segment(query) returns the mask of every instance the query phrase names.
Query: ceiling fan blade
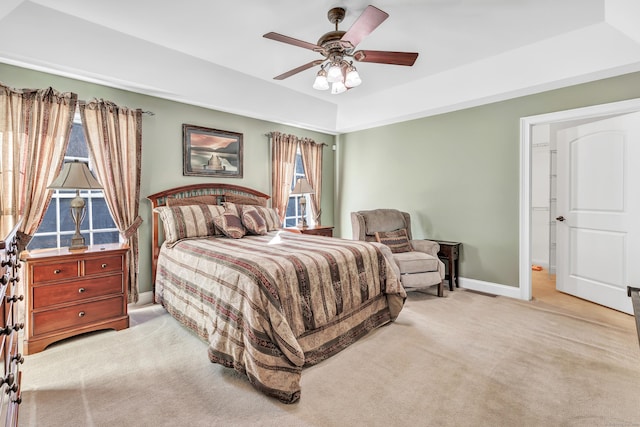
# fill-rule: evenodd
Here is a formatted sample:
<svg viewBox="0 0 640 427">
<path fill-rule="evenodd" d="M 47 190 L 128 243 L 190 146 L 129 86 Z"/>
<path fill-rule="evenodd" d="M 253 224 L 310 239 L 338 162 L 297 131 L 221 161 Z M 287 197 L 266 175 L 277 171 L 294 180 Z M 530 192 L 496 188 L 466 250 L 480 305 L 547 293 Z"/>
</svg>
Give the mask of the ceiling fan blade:
<svg viewBox="0 0 640 427">
<path fill-rule="evenodd" d="M 322 59 L 319 59 L 321 60 L 315 60 L 313 61 L 293 69 L 289 71 L 275 77 L 273 78 L 276 80 L 282 80 L 294 75 L 300 72 L 308 69 L 320 64 L 326 60 Z"/>
<path fill-rule="evenodd" d="M 357 19 L 346 33 L 342 36 L 341 40 L 350 42 L 355 47 L 368 35 L 374 30 L 385 20 L 390 16 L 387 13 L 373 6 L 369 5 Z"/>
<path fill-rule="evenodd" d="M 418 56 L 418 53 L 408 52 L 375 51 L 373 50 L 362 50 L 354 53 L 353 56 L 356 61 L 397 65 L 412 66 L 415 62 Z"/>
<path fill-rule="evenodd" d="M 270 32 L 263 35 L 264 38 L 266 38 L 285 43 L 304 48 L 314 50 L 321 48 L 318 45 L 303 41 L 288 36 L 282 35 L 274 32 Z"/>
</svg>

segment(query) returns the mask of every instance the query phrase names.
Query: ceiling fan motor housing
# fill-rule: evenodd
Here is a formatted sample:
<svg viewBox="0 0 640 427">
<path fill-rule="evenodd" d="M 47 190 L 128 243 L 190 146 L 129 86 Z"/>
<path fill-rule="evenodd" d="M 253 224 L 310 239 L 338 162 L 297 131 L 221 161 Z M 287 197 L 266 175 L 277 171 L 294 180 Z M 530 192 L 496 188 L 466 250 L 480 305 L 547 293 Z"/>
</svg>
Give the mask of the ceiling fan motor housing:
<svg viewBox="0 0 640 427">
<path fill-rule="evenodd" d="M 338 24 L 343 21 L 347 11 L 341 7 L 336 7 L 329 10 L 327 16 L 329 21 L 333 24 L 335 24 L 335 30 L 328 32 L 321 36 L 317 43 L 318 46 L 322 47 L 321 54 L 326 57 L 349 54 L 349 50 L 353 50 L 354 46 L 349 43 L 341 40 L 346 31 L 338 31 Z"/>
</svg>

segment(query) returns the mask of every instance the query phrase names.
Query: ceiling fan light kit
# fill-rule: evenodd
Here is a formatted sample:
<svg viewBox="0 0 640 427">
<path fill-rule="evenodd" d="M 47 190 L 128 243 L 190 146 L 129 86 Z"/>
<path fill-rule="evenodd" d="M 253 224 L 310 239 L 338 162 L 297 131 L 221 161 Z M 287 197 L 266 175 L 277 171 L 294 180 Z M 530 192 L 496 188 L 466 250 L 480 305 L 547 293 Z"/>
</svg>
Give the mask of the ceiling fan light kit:
<svg viewBox="0 0 640 427">
<path fill-rule="evenodd" d="M 345 18 L 346 10 L 340 7 L 332 8 L 327 15 L 330 22 L 335 24 L 335 31 L 331 31 L 325 34 L 319 39 L 317 45 L 272 32 L 263 35 L 263 37 L 315 51 L 325 57 L 321 60 L 315 60 L 275 77 L 276 80 L 282 80 L 317 65 L 321 65 L 313 84 L 313 88 L 319 90 L 330 90 L 330 94 L 339 94 L 362 83 L 362 79 L 352 61 L 345 59 L 350 57 L 359 62 L 368 62 L 397 65 L 412 66 L 417 58 L 419 53 L 403 52 L 355 50 L 360 41 L 378 27 L 390 15 L 373 6 L 369 5 L 353 24 L 348 31 L 338 31 L 338 24 Z"/>
</svg>

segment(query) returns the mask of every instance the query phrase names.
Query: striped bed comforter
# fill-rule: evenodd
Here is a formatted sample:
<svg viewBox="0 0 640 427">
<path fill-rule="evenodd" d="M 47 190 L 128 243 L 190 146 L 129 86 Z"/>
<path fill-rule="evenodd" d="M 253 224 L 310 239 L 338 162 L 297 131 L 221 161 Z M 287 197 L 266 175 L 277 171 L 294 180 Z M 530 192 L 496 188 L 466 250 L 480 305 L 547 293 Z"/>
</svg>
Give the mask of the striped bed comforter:
<svg viewBox="0 0 640 427">
<path fill-rule="evenodd" d="M 159 255 L 156 282 L 156 297 L 175 318 L 209 342 L 208 354 L 211 361 L 237 370 L 245 374 L 254 386 L 265 393 L 287 403 L 296 402 L 300 396 L 300 380 L 302 368 L 319 362 L 342 350 L 371 330 L 395 319 L 402 307 L 406 294 L 388 258 L 379 244 L 290 233 L 284 230 L 261 236 L 248 236 L 241 239 L 213 238 L 184 240 L 171 247 L 163 246 Z"/>
</svg>

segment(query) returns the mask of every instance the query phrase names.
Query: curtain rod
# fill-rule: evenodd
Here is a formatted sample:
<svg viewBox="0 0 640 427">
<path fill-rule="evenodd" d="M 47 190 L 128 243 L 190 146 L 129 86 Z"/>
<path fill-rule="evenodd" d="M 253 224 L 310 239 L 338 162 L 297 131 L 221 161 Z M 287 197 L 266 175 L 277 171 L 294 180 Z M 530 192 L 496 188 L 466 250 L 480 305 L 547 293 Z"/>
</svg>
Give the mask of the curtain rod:
<svg viewBox="0 0 640 427">
<path fill-rule="evenodd" d="M 155 116 L 155 113 L 151 111 L 144 111 L 143 109 L 142 114 L 144 115 L 151 116 Z"/>
<path fill-rule="evenodd" d="M 323 142 L 320 142 L 320 143 L 313 140 L 312 140 L 314 144 L 326 146 L 329 145 Z M 268 137 L 270 139 L 272 137 L 271 133 L 265 133 L 264 136 Z"/>
</svg>

